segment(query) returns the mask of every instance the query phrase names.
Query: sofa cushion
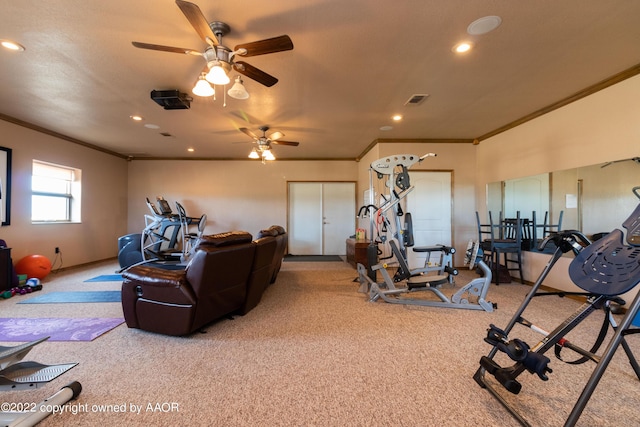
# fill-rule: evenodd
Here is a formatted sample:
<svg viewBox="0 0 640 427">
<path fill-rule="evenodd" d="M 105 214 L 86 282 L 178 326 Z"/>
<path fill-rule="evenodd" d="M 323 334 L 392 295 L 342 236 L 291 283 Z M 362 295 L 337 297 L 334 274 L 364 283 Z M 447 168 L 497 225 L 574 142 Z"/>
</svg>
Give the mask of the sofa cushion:
<svg viewBox="0 0 640 427">
<path fill-rule="evenodd" d="M 205 235 L 200 238 L 198 245 L 198 247 L 203 246 L 221 247 L 239 244 L 244 243 L 248 243 L 252 241 L 252 236 L 250 233 L 243 231 L 232 231 L 210 235 Z"/>
<path fill-rule="evenodd" d="M 263 293 L 270 281 L 271 277 L 273 260 L 277 245 L 276 237 L 271 236 L 266 236 L 256 239 L 253 243 L 256 248 L 251 273 L 247 286 L 247 293 L 245 301 L 238 313 L 242 315 L 247 313 L 256 306 L 260 301 Z"/>
<path fill-rule="evenodd" d="M 270 228 L 261 230 L 258 233 L 257 237 L 260 238 L 270 236 L 274 237 L 278 235 L 279 234 L 277 230 L 271 227 Z"/>
</svg>

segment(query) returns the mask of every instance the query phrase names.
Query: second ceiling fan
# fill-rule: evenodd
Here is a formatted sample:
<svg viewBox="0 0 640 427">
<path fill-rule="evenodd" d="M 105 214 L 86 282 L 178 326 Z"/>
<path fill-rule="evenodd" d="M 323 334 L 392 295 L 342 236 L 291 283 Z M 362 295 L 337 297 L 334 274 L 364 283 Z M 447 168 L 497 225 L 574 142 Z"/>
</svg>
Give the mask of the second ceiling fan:
<svg viewBox="0 0 640 427">
<path fill-rule="evenodd" d="M 284 135 L 282 132 L 276 131 L 267 136 L 266 133 L 270 128 L 267 126 L 262 126 L 258 128 L 263 132 L 262 136 L 258 136 L 254 132 L 247 128 L 240 128 L 239 130 L 253 139 L 257 146 L 253 148 L 248 158 L 262 159 L 264 164 L 264 160 L 275 160 L 275 157 L 271 151 L 271 144 L 279 145 L 298 146 L 299 142 L 280 140 Z"/>
<path fill-rule="evenodd" d="M 177 5 L 203 41 L 208 45 L 204 51 L 138 42 L 132 42 L 134 47 L 145 49 L 198 56 L 204 57 L 206 64 L 203 73 L 208 81 L 217 85 L 223 85 L 230 82 L 228 74 L 232 69 L 268 87 L 272 86 L 278 82 L 277 78 L 243 61 L 235 61 L 236 57 L 249 57 L 285 51 L 293 49 L 293 43 L 288 35 L 284 35 L 267 39 L 237 45 L 232 50 L 222 44 L 222 37 L 230 32 L 230 28 L 226 23 L 217 21 L 209 23 L 197 5 L 193 3 L 181 0 L 176 0 Z"/>
</svg>

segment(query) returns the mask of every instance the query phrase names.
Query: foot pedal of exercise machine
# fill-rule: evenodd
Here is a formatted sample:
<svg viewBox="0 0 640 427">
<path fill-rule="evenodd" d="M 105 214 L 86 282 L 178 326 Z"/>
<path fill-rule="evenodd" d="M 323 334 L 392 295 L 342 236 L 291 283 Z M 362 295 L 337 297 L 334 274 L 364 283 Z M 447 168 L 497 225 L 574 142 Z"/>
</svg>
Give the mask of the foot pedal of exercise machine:
<svg viewBox="0 0 640 427">
<path fill-rule="evenodd" d="M 503 368 L 487 356 L 481 356 L 480 365 L 490 374 L 494 376 L 499 383 L 506 389 L 513 394 L 517 394 L 521 391 L 522 385 L 515 379 L 511 377 L 513 369 L 509 368 Z M 479 382 L 477 378 L 475 382 Z"/>
<path fill-rule="evenodd" d="M 22 362 L 14 364 L 0 372 L 0 391 L 19 390 L 37 388 L 41 385 L 49 382 L 76 366 L 79 363 L 73 363 L 53 365 L 46 365 L 31 361 L 27 362 Z"/>
<path fill-rule="evenodd" d="M 26 343 L 11 347 L 0 346 L 0 371 L 17 362 L 23 359 L 26 354 L 36 345 L 49 339 L 48 335 L 47 337 L 42 338 Z"/>
</svg>

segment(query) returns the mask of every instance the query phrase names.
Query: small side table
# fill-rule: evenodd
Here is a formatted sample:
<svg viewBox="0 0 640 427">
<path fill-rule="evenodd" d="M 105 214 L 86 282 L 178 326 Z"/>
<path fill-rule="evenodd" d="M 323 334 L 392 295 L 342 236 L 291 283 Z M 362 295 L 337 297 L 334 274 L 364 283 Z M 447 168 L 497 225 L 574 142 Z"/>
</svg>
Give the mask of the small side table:
<svg viewBox="0 0 640 427">
<path fill-rule="evenodd" d="M 368 240 L 357 240 L 353 238 L 348 238 L 346 241 L 346 254 L 347 262 L 351 264 L 355 269 L 358 263 L 363 264 L 367 268 L 369 267 L 368 263 L 367 254 L 367 248 L 371 242 Z"/>
</svg>

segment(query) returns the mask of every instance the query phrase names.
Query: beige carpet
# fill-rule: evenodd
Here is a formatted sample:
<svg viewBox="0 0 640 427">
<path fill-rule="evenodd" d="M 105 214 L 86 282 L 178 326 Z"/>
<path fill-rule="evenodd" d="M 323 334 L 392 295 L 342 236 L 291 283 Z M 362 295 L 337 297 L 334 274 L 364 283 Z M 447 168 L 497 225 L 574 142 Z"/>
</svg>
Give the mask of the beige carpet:
<svg viewBox="0 0 640 427">
<path fill-rule="evenodd" d="M 481 389 L 472 379 L 480 358 L 491 349 L 483 340 L 490 322 L 504 328 L 529 288 L 518 283 L 492 285 L 487 299 L 498 304 L 496 312 L 414 307 L 368 302 L 354 281 L 356 271 L 343 262 L 284 263 L 277 282 L 268 288 L 259 306 L 245 316 L 208 325 L 205 332 L 186 337 L 167 337 L 120 326 L 92 342 L 46 342 L 37 346 L 25 359 L 49 364 L 79 362 L 78 366 L 45 386 L 34 390 L 0 393 L 3 402 L 38 402 L 75 379 L 84 386 L 80 397 L 66 408 L 69 412 L 44 419 L 42 426 L 164 426 L 168 425 L 225 426 L 515 426 L 519 425 L 486 390 Z M 595 364 L 565 365 L 551 356 L 554 371 L 546 383 L 527 373 L 521 375 L 523 390 L 514 400 L 534 426 L 562 426 Z M 578 424 L 582 426 L 640 425 L 639 383 L 620 348 Z M 122 315 L 120 303 L 16 305 L 28 295 L 0 301 L 1 317 L 112 317 Z M 119 290 L 120 282 L 82 283 L 87 279 L 102 274 L 113 274 L 118 264 L 111 262 L 88 268 L 70 270 L 48 276 L 42 292 L 73 290 Z M 547 296 L 531 306 L 524 316 L 550 331 L 580 305 L 576 301 Z M 570 339 L 588 348 L 598 330 L 603 314 L 595 313 Z M 521 327 L 511 334 L 534 344 L 540 337 Z M 627 338 L 633 350 L 640 355 L 640 334 Z M 476 277 L 473 272 L 463 271 L 456 288 Z M 454 289 L 445 285 L 442 292 L 453 293 Z"/>
</svg>

